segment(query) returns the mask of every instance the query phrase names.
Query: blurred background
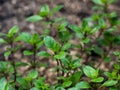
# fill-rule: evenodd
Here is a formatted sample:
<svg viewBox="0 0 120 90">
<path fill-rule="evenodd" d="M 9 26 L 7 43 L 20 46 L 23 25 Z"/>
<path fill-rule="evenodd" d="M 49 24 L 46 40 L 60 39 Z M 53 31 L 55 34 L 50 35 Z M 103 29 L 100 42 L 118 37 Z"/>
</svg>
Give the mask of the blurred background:
<svg viewBox="0 0 120 90">
<path fill-rule="evenodd" d="M 91 10 L 92 4 L 91 0 L 0 0 L 0 32 L 7 32 L 9 28 L 10 29 L 13 25 L 18 25 L 20 27 L 21 31 L 27 31 L 38 30 L 42 30 L 42 26 L 40 24 L 42 23 L 38 22 L 40 23 L 30 23 L 26 22 L 26 18 L 34 14 L 38 14 L 36 13 L 39 12 L 41 5 L 46 4 L 48 4 L 50 7 L 51 8 L 55 6 L 60 4 L 64 5 L 64 8 L 60 10 L 61 11 L 56 14 L 56 17 L 60 17 L 62 16 L 66 17 L 69 21 L 69 22 L 73 23 L 80 24 L 80 22 L 82 18 L 90 15 L 91 14 Z"/>
<path fill-rule="evenodd" d="M 0 0 L 0 32 L 6 32 L 14 25 L 18 25 L 20 27 L 21 31 L 27 31 L 38 30 L 42 30 L 42 27 L 40 22 L 38 23 L 30 23 L 26 22 L 26 18 L 34 14 L 38 14 L 36 13 L 39 12 L 41 5 L 46 4 L 48 4 L 50 7 L 51 8 L 55 6 L 60 4 L 64 5 L 64 8 L 60 10 L 61 11 L 56 14 L 56 17 L 63 17 L 63 16 L 67 18 L 70 23 L 73 23 L 80 24 L 81 19 L 88 16 L 92 14 L 92 10 L 91 9 L 93 5 L 92 0 Z M 120 17 L 119 11 L 120 13 L 120 0 L 118 0 L 114 5 L 110 6 L 110 8 L 117 11 Z"/>
</svg>

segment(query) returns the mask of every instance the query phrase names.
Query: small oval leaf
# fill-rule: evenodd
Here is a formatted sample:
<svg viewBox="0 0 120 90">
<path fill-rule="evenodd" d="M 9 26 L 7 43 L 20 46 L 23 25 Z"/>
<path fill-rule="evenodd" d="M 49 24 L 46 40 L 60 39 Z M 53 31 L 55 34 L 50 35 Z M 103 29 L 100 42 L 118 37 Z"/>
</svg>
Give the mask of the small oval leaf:
<svg viewBox="0 0 120 90">
<path fill-rule="evenodd" d="M 109 81 L 105 81 L 102 86 L 106 86 L 105 87 L 116 85 L 118 82 L 119 81 L 111 80 L 107 80 Z"/>
<path fill-rule="evenodd" d="M 72 82 L 71 81 L 67 81 L 65 82 L 61 85 L 65 88 L 71 86 Z"/>
<path fill-rule="evenodd" d="M 98 75 L 98 70 L 96 70 L 90 66 L 85 66 L 84 68 L 83 66 L 83 71 L 86 76 L 90 78 L 96 78 Z"/>
<path fill-rule="evenodd" d="M 47 57 L 51 56 L 48 52 L 44 51 L 40 51 L 42 52 L 39 52 L 38 51 L 37 56 Z"/>
<path fill-rule="evenodd" d="M 97 77 L 99 78 L 92 79 L 91 82 L 101 82 L 105 79 L 102 77 Z"/>
<path fill-rule="evenodd" d="M 78 83 L 77 83 L 75 87 L 76 87 L 80 90 L 81 89 L 86 89 L 90 88 L 90 86 L 88 82 L 82 81 Z"/>
<path fill-rule="evenodd" d="M 33 55 L 33 52 L 28 50 L 26 50 L 22 53 L 25 55 L 29 55 L 27 56 L 32 55 Z"/>
<path fill-rule="evenodd" d="M 33 15 L 33 16 L 28 17 L 26 20 L 30 22 L 37 22 L 43 19 L 41 16 L 37 15 Z"/>
</svg>

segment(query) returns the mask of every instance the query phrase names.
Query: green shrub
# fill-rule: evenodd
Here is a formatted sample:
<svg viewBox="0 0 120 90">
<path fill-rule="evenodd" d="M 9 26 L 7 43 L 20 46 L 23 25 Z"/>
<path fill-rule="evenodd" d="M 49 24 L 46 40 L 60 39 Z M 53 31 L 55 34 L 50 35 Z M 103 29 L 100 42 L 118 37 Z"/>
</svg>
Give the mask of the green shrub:
<svg viewBox="0 0 120 90">
<path fill-rule="evenodd" d="M 49 5 L 43 5 L 37 15 L 30 16 L 26 20 L 30 22 L 42 22 L 47 28 L 43 31 L 43 35 L 36 32 L 32 34 L 27 32 L 20 32 L 18 26 L 13 26 L 7 34 L 3 33 L 0 33 L 0 43 L 8 47 L 4 51 L 4 56 L 9 59 L 5 62 L 4 60 L 0 62 L 0 90 L 84 90 L 101 90 L 104 88 L 111 90 L 120 90 L 120 53 L 117 48 L 120 44 L 120 37 L 117 33 L 118 28 L 120 21 L 118 17 L 116 12 L 111 12 L 108 7 L 111 4 L 115 2 L 115 0 L 92 0 L 95 5 L 93 7 L 94 13 L 89 17 L 83 18 L 82 22 L 80 26 L 73 24 L 69 24 L 66 18 L 53 18 L 55 13 L 59 11 L 64 6 L 59 5 L 50 10 Z M 41 73 L 39 70 L 43 63 L 39 61 L 39 57 L 42 57 L 44 59 L 51 60 L 57 64 L 54 68 L 56 73 L 56 84 L 50 84 L 46 83 L 47 79 L 39 74 Z M 16 59 L 14 55 L 17 51 L 21 50 L 22 46 L 20 43 L 21 41 L 23 45 L 27 45 L 31 47 L 31 49 L 26 48 L 23 52 L 24 55 L 30 59 L 26 63 Z M 103 62 L 109 65 L 111 61 L 114 61 L 113 67 L 107 71 L 100 68 L 101 64 Z M 27 75 L 23 76 L 23 74 L 19 73 L 19 67 L 29 66 L 29 71 L 28 69 Z M 73 49 L 78 51 L 74 58 L 70 53 Z M 78 43 L 71 43 L 75 39 Z M 43 65 L 46 69 L 50 66 Z M 50 33 L 55 32 L 55 36 Z M 48 50 L 51 51 L 52 52 L 48 52 Z M 114 59 L 113 57 L 114 54 Z"/>
</svg>

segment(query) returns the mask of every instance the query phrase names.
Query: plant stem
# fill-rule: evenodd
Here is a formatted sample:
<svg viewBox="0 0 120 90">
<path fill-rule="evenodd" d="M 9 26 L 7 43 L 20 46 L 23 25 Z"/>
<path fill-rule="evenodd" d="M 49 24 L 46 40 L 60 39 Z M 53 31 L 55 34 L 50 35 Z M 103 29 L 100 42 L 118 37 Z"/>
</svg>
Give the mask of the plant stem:
<svg viewBox="0 0 120 90">
<path fill-rule="evenodd" d="M 59 68 L 57 68 L 57 77 L 61 76 L 59 74 Z M 55 60 L 57 61 L 57 66 L 59 66 L 59 60 Z"/>
<path fill-rule="evenodd" d="M 60 77 L 61 76 L 59 66 L 61 66 L 60 62 L 61 61 L 57 60 L 57 67 L 58 65 L 57 72 L 57 77 Z M 58 83 L 62 83 L 62 80 L 58 80 Z M 62 74 L 63 74 L 63 73 L 62 72 Z"/>
<path fill-rule="evenodd" d="M 57 62 L 57 67 L 58 65 L 57 72 L 57 77 L 64 76 L 64 71 L 62 71 L 62 74 L 60 71 L 59 66 L 63 69 L 63 66 L 61 61 L 60 60 L 56 60 Z M 58 83 L 62 83 L 62 80 L 58 80 Z"/>
<path fill-rule="evenodd" d="M 36 45 L 34 45 L 33 48 L 34 52 L 33 57 L 33 69 L 37 68 L 36 67 Z"/>
<path fill-rule="evenodd" d="M 16 82 L 17 74 L 17 72 L 14 59 L 14 52 L 13 51 L 14 47 L 13 42 L 10 43 L 11 47 L 12 51 L 11 50 L 10 60 L 11 60 L 14 72 L 13 74 L 14 76 L 14 83 L 17 83 Z M 15 85 L 15 90 L 17 90 L 17 88 L 16 84 Z"/>
<path fill-rule="evenodd" d="M 60 64 L 62 68 L 63 70 L 64 68 L 62 62 L 60 60 Z M 61 76 L 64 76 L 64 71 L 62 70 Z"/>
</svg>

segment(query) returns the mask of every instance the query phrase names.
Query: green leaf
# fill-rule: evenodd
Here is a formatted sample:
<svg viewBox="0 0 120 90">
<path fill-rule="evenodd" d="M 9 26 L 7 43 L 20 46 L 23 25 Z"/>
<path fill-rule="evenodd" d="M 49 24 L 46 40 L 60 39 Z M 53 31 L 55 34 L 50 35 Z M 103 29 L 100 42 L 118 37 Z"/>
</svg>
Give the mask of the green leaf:
<svg viewBox="0 0 120 90">
<path fill-rule="evenodd" d="M 19 27 L 15 25 L 16 26 L 14 26 L 9 30 L 8 35 L 9 36 L 11 37 L 12 36 L 18 32 L 19 31 Z"/>
<path fill-rule="evenodd" d="M 71 44 L 72 43 L 69 42 L 65 43 L 62 47 L 62 49 L 63 51 L 69 49 L 71 46 Z"/>
<path fill-rule="evenodd" d="M 22 87 L 25 89 L 31 88 L 30 87 L 30 83 L 23 78 L 22 77 L 18 77 L 17 80 L 17 81 L 21 86 Z"/>
<path fill-rule="evenodd" d="M 37 15 L 33 15 L 33 16 L 28 17 L 26 20 L 30 22 L 37 22 L 43 19 L 41 16 Z"/>
<path fill-rule="evenodd" d="M 91 34 L 95 34 L 100 28 L 101 27 L 97 26 L 93 28 L 90 32 Z"/>
<path fill-rule="evenodd" d="M 45 78 L 41 77 L 37 79 L 34 81 L 34 82 L 35 87 L 39 87 L 42 83 L 43 85 L 45 81 Z"/>
<path fill-rule="evenodd" d="M 56 18 L 54 21 L 54 23 L 59 23 L 57 22 L 65 21 L 67 19 L 64 17 L 60 18 Z"/>
<path fill-rule="evenodd" d="M 70 31 L 65 30 L 67 31 L 62 31 L 58 32 L 58 36 L 60 40 L 60 41 L 64 42 L 69 40 L 72 36 L 73 35 L 68 32 Z"/>
<path fill-rule="evenodd" d="M 94 3 L 99 5 L 103 5 L 103 4 L 101 0 L 92 0 L 93 2 Z"/>
<path fill-rule="evenodd" d="M 6 41 L 4 39 L 0 38 L 0 44 L 6 43 Z"/>
<path fill-rule="evenodd" d="M 6 67 L 10 64 L 9 63 L 1 61 L 0 62 L 0 72 L 2 73 L 6 71 L 8 67 Z"/>
<path fill-rule="evenodd" d="M 68 89 L 69 90 L 81 90 L 76 87 L 73 87 Z"/>
<path fill-rule="evenodd" d="M 81 58 L 80 60 L 79 58 L 72 61 L 72 69 L 73 69 L 77 68 L 81 66 L 80 62 Z"/>
<path fill-rule="evenodd" d="M 80 38 L 80 39 L 84 37 L 85 36 L 81 33 L 76 33 L 76 37 Z"/>
<path fill-rule="evenodd" d="M 109 81 L 105 81 L 102 85 L 103 88 L 103 86 L 107 87 L 116 85 L 118 82 L 119 81 L 111 80 L 107 80 Z"/>
<path fill-rule="evenodd" d="M 78 89 L 78 90 L 82 89 L 86 89 L 90 88 L 90 87 L 89 83 L 85 81 L 80 81 L 82 82 L 77 83 L 75 87 L 79 88 Z"/>
<path fill-rule="evenodd" d="M 114 67 L 116 70 L 120 70 L 120 66 L 117 62 L 116 64 L 115 62 Z"/>
<path fill-rule="evenodd" d="M 45 46 L 54 51 L 58 51 L 60 48 L 60 44 L 53 39 L 52 37 L 48 36 L 47 35 L 44 39 Z"/>
<path fill-rule="evenodd" d="M 75 72 L 71 77 L 70 80 L 74 83 L 78 82 L 82 75 L 82 72 L 80 71 Z"/>
<path fill-rule="evenodd" d="M 45 83 L 45 79 L 41 77 L 35 80 L 34 81 L 34 86 L 40 90 L 49 90 L 49 86 Z"/>
<path fill-rule="evenodd" d="M 5 90 L 11 90 L 9 88 L 9 84 L 7 83 L 4 89 Z"/>
<path fill-rule="evenodd" d="M 38 51 L 37 56 L 47 57 L 51 56 L 48 52 L 44 51 L 40 51 L 42 52 L 39 52 Z"/>
<path fill-rule="evenodd" d="M 48 36 L 47 35 L 44 39 L 45 46 L 51 49 L 55 49 L 53 48 L 55 41 L 52 37 Z"/>
<path fill-rule="evenodd" d="M 62 23 L 58 26 L 58 30 L 61 31 L 66 31 L 66 27 L 68 24 L 68 22 L 64 22 Z"/>
<path fill-rule="evenodd" d="M 9 90 L 8 84 L 5 79 L 6 78 L 1 78 L 0 81 L 0 90 Z"/>
<path fill-rule="evenodd" d="M 58 87 L 54 90 L 66 90 L 62 87 Z"/>
<path fill-rule="evenodd" d="M 11 53 L 11 51 L 6 51 L 4 54 L 5 57 L 8 57 Z"/>
<path fill-rule="evenodd" d="M 116 51 L 115 51 L 112 53 L 116 56 L 119 56 L 120 54 L 120 52 Z"/>
<path fill-rule="evenodd" d="M 82 26 L 81 24 L 82 29 L 86 32 L 87 31 L 86 28 L 90 28 L 87 26 L 89 26 L 88 21 L 87 22 L 84 18 L 82 21 Z"/>
<path fill-rule="evenodd" d="M 50 33 L 50 29 L 44 29 L 43 32 L 44 35 L 49 35 Z"/>
<path fill-rule="evenodd" d="M 26 50 L 22 53 L 25 55 L 30 56 L 28 55 L 33 55 L 33 52 L 28 50 Z"/>
<path fill-rule="evenodd" d="M 40 38 L 38 33 L 34 33 L 32 36 L 32 37 L 29 42 L 30 44 L 34 46 L 35 45 L 41 43 Z"/>
<path fill-rule="evenodd" d="M 41 42 L 40 40 L 37 44 L 37 49 L 39 49 L 44 43 L 43 39 Z"/>
<path fill-rule="evenodd" d="M 118 0 L 107 0 L 108 2 L 108 3 L 112 4 L 116 2 Z"/>
<path fill-rule="evenodd" d="M 69 28 L 75 32 L 77 37 L 79 38 L 83 38 L 84 36 L 82 32 L 80 27 L 76 25 L 72 24 L 73 25 L 69 25 Z"/>
<path fill-rule="evenodd" d="M 117 13 L 115 12 L 116 11 L 112 12 L 109 14 L 108 15 L 109 18 L 113 18 L 117 17 Z"/>
<path fill-rule="evenodd" d="M 38 88 L 34 87 L 29 90 L 40 90 Z"/>
<path fill-rule="evenodd" d="M 99 19 L 99 15 L 96 13 L 95 12 L 92 16 L 92 20 L 98 20 Z"/>
<path fill-rule="evenodd" d="M 90 66 L 84 66 L 83 69 L 84 74 L 88 77 L 91 78 L 97 78 L 98 74 L 98 70 L 96 70 Z"/>
<path fill-rule="evenodd" d="M 34 79 L 38 77 L 38 71 L 37 70 L 33 70 L 29 72 L 27 76 L 29 78 Z"/>
<path fill-rule="evenodd" d="M 109 72 L 104 72 L 104 76 L 105 75 L 109 78 L 113 77 L 111 76 L 113 75 Z"/>
<path fill-rule="evenodd" d="M 8 74 L 13 73 L 13 68 L 10 62 L 8 61 L 0 61 L 0 73 L 10 73 Z"/>
<path fill-rule="evenodd" d="M 109 0 L 101 0 L 101 2 L 105 4 L 106 2 L 107 4 Z"/>
<path fill-rule="evenodd" d="M 98 55 L 102 56 L 104 53 L 102 49 L 103 48 L 101 48 L 97 46 L 96 45 L 93 49 L 94 52 Z"/>
<path fill-rule="evenodd" d="M 102 29 L 106 28 L 107 24 L 106 26 L 106 23 L 103 18 L 100 18 L 98 21 L 99 25 Z"/>
<path fill-rule="evenodd" d="M 65 88 L 71 86 L 72 82 L 73 81 L 67 81 L 65 82 L 61 85 Z"/>
<path fill-rule="evenodd" d="M 69 25 L 69 28 L 73 30 L 75 32 L 80 33 L 81 31 L 80 27 L 76 25 L 72 24 L 73 25 Z"/>
<path fill-rule="evenodd" d="M 24 62 L 17 62 L 15 63 L 16 67 L 25 66 L 29 65 L 28 64 Z"/>
<path fill-rule="evenodd" d="M 97 77 L 99 78 L 92 79 L 91 82 L 101 82 L 105 79 L 102 77 Z"/>
<path fill-rule="evenodd" d="M 115 38 L 114 42 L 116 45 L 120 45 L 120 35 L 116 35 L 118 36 L 115 36 Z"/>
<path fill-rule="evenodd" d="M 49 15 L 50 9 L 49 11 L 49 6 L 48 5 L 44 5 L 41 7 L 40 14 L 39 12 L 40 16 L 45 17 Z"/>
<path fill-rule="evenodd" d="M 50 15 L 52 15 L 59 11 L 59 10 L 63 8 L 63 5 L 58 5 L 52 9 L 50 13 Z"/>
<path fill-rule="evenodd" d="M 32 36 L 30 33 L 24 32 L 20 34 L 16 39 L 16 41 L 23 41 L 29 43 L 30 43 L 30 38 L 31 40 Z"/>
<path fill-rule="evenodd" d="M 108 30 L 104 31 L 104 39 L 109 43 L 114 41 L 115 40 L 115 36 L 114 36 L 112 31 Z"/>
<path fill-rule="evenodd" d="M 109 62 L 113 59 L 109 56 L 106 56 L 104 59 L 105 62 Z"/>
<path fill-rule="evenodd" d="M 60 52 L 56 55 L 53 57 L 56 59 L 64 59 L 66 55 L 66 53 L 62 51 Z"/>
<path fill-rule="evenodd" d="M 115 87 L 110 87 L 109 90 L 119 90 Z"/>
<path fill-rule="evenodd" d="M 81 41 L 84 43 L 89 43 L 90 39 L 89 38 L 85 38 Z"/>
</svg>

